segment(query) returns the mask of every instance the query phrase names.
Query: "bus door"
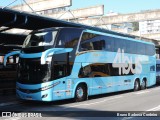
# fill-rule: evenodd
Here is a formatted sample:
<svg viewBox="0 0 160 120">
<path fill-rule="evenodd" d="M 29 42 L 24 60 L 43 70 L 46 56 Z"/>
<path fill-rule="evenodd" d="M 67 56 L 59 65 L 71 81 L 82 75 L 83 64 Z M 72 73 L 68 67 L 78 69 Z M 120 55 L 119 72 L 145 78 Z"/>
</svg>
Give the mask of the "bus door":
<svg viewBox="0 0 160 120">
<path fill-rule="evenodd" d="M 58 81 L 56 82 L 60 82 L 60 83 L 56 88 L 55 86 L 54 93 L 53 97 L 56 97 L 56 99 L 61 99 L 66 98 L 66 85 L 69 84 L 66 80 L 66 75 L 67 77 L 70 72 L 68 64 L 68 53 L 62 53 L 64 54 L 59 54 L 53 55 L 53 58 L 52 63 L 53 61 L 52 68 L 52 75 L 51 75 L 53 80 Z"/>
</svg>

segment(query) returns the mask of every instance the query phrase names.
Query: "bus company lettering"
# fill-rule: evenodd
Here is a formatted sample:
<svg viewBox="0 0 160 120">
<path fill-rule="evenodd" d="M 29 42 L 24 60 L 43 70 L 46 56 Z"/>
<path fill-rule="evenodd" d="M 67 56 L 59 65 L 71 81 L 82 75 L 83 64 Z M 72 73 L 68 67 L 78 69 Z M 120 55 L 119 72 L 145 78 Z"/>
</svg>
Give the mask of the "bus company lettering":
<svg viewBox="0 0 160 120">
<path fill-rule="evenodd" d="M 124 50 L 122 48 L 122 50 L 119 48 L 115 58 L 113 62 L 112 67 L 117 68 L 119 68 L 119 75 L 124 74 L 129 74 L 131 70 L 132 74 L 141 74 L 142 70 L 142 64 L 141 66 L 140 60 L 137 56 L 137 58 L 135 58 L 135 62 L 133 63 L 133 61 L 132 57 L 125 56 L 124 54 Z M 135 64 L 135 68 L 133 68 L 133 64 L 134 64 Z"/>
</svg>

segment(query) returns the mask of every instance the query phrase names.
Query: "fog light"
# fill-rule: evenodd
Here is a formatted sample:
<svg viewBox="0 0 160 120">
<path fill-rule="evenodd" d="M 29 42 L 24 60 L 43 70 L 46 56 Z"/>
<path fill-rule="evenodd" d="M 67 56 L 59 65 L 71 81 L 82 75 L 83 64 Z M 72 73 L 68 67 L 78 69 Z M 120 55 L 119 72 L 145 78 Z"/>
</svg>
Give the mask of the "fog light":
<svg viewBox="0 0 160 120">
<path fill-rule="evenodd" d="M 45 98 L 49 95 L 47 94 L 43 95 L 42 94 L 42 98 Z"/>
</svg>

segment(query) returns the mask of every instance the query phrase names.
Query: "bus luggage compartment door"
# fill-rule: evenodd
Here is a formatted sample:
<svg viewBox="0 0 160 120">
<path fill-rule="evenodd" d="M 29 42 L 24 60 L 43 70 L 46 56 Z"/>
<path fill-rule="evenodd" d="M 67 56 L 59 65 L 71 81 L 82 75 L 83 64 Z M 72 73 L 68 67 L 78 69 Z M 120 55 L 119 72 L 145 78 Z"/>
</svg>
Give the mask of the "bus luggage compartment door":
<svg viewBox="0 0 160 120">
<path fill-rule="evenodd" d="M 102 92 L 102 79 L 98 77 L 96 78 L 92 78 L 92 88 L 91 86 L 92 90 L 92 94 L 91 92 L 92 95 L 101 94 Z"/>
</svg>

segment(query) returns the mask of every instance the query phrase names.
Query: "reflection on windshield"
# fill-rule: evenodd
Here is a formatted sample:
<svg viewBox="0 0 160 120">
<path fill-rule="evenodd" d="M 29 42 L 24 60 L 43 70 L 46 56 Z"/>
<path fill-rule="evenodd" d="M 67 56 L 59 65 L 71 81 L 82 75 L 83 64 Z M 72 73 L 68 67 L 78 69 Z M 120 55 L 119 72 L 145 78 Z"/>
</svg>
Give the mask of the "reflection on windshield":
<svg viewBox="0 0 160 120">
<path fill-rule="evenodd" d="M 25 41 L 24 40 L 23 48 L 31 47 L 44 46 L 48 46 L 53 45 L 57 34 L 57 31 L 49 31 L 47 32 L 43 32 L 35 33 L 28 35 Z"/>
</svg>

